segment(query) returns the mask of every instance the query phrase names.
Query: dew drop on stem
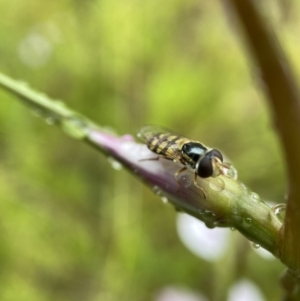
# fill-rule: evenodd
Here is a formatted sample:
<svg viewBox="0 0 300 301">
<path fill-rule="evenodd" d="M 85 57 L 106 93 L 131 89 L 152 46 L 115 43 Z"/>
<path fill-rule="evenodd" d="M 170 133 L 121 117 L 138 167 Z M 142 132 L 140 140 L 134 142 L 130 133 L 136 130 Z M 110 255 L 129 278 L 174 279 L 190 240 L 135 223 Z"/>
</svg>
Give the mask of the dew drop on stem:
<svg viewBox="0 0 300 301">
<path fill-rule="evenodd" d="M 206 227 L 210 229 L 212 229 L 216 227 L 216 224 L 212 222 L 208 221 L 210 222 L 205 222 Z"/>
<path fill-rule="evenodd" d="M 260 245 L 256 243 L 253 242 L 252 245 L 255 249 L 259 249 L 260 247 Z"/>
<path fill-rule="evenodd" d="M 251 192 L 249 196 L 252 201 L 256 202 L 260 202 L 260 198 L 258 194 L 254 192 Z"/>
<path fill-rule="evenodd" d="M 190 176 L 188 175 L 184 175 L 182 176 L 181 176 L 179 180 L 180 184 L 181 185 L 186 188 L 190 186 L 192 184 L 192 180 Z"/>
<path fill-rule="evenodd" d="M 223 169 L 224 174 L 228 177 L 233 178 L 231 179 L 237 180 L 238 178 L 238 172 L 234 167 L 232 164 L 228 163 L 226 163 L 226 165 Z"/>
<path fill-rule="evenodd" d="M 45 112 L 43 110 L 36 108 L 38 109 L 33 109 L 33 114 L 37 117 L 41 118 L 45 116 Z"/>
<path fill-rule="evenodd" d="M 115 159 L 111 157 L 108 157 L 107 160 L 111 165 L 113 169 L 117 170 L 121 170 L 123 166 L 122 165 L 122 164 Z"/>
<path fill-rule="evenodd" d="M 48 125 L 54 125 L 58 122 L 58 118 L 54 116 L 48 116 L 47 118 L 46 116 L 46 121 Z"/>
<path fill-rule="evenodd" d="M 243 183 L 240 183 L 241 188 L 245 191 L 248 191 L 248 187 Z"/>
<path fill-rule="evenodd" d="M 157 186 L 155 186 L 157 185 L 153 186 L 152 191 L 157 195 L 161 195 L 162 193 L 161 189 Z"/>
<path fill-rule="evenodd" d="M 272 207 L 271 211 L 279 220 L 283 222 L 284 220 L 285 215 L 286 211 L 286 204 L 281 203 L 283 204 L 278 204 Z"/>
<path fill-rule="evenodd" d="M 35 108 L 33 109 L 33 113 L 36 117 L 43 118 L 45 120 L 48 125 L 53 125 L 58 123 L 60 119 L 59 118 L 57 115 L 54 115 L 49 112 L 49 111 L 41 109 L 42 108 Z"/>
<path fill-rule="evenodd" d="M 62 121 L 62 128 L 65 133 L 72 137 L 76 139 L 83 139 L 87 134 L 89 130 L 88 124 L 82 119 L 78 117 L 74 116 L 66 118 Z"/>
<path fill-rule="evenodd" d="M 252 223 L 252 219 L 250 218 L 244 218 L 243 221 L 244 226 L 247 227 L 251 226 Z"/>
<path fill-rule="evenodd" d="M 164 204 L 167 204 L 168 202 L 168 198 L 164 196 L 162 196 L 161 199 Z"/>
<path fill-rule="evenodd" d="M 215 177 L 217 178 L 211 178 L 209 184 L 209 185 L 212 190 L 220 192 L 224 190 L 225 186 L 225 183 L 223 179 L 219 177 Z"/>
</svg>

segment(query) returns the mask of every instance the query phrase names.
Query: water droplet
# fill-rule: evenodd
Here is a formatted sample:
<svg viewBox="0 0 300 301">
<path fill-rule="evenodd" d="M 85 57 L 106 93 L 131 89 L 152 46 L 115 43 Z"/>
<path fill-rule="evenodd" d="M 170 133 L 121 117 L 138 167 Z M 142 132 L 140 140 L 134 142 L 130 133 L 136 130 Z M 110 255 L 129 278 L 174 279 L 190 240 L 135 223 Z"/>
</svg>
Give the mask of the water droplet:
<svg viewBox="0 0 300 301">
<path fill-rule="evenodd" d="M 243 220 L 243 224 L 247 227 L 249 227 L 252 223 L 252 219 L 250 218 L 244 218 Z"/>
<path fill-rule="evenodd" d="M 260 198 L 258 194 L 254 192 L 251 192 L 250 195 L 250 199 L 255 202 L 260 202 Z"/>
<path fill-rule="evenodd" d="M 227 224 L 227 221 L 225 219 L 221 220 L 223 219 L 219 219 L 213 222 L 213 223 L 215 227 L 225 227 L 223 226 Z"/>
<path fill-rule="evenodd" d="M 210 214 L 212 217 L 216 217 L 216 214 L 212 212 L 210 212 Z"/>
<path fill-rule="evenodd" d="M 53 125 L 59 122 L 60 119 L 58 115 L 52 115 L 54 114 L 44 109 L 37 107 L 36 106 L 33 110 L 33 114 L 37 117 L 42 118 L 46 120 L 47 124 L 52 125 Z"/>
<path fill-rule="evenodd" d="M 162 193 L 161 189 L 157 186 L 155 186 L 157 185 L 153 186 L 152 191 L 157 195 L 161 195 Z"/>
<path fill-rule="evenodd" d="M 233 227 L 230 227 L 231 232 L 232 231 L 236 231 L 237 230 Z"/>
<path fill-rule="evenodd" d="M 205 222 L 206 227 L 210 229 L 212 229 L 216 227 L 215 223 L 213 222 L 207 221 L 209 222 Z"/>
<path fill-rule="evenodd" d="M 255 249 L 259 249 L 260 247 L 260 245 L 256 243 L 253 242 L 252 245 Z"/>
<path fill-rule="evenodd" d="M 33 113 L 35 116 L 40 118 L 45 117 L 45 112 L 43 110 L 39 109 L 35 109 L 34 108 Z"/>
<path fill-rule="evenodd" d="M 179 181 L 182 186 L 186 188 L 190 186 L 192 184 L 192 180 L 190 176 L 188 175 L 184 175 L 180 177 Z"/>
<path fill-rule="evenodd" d="M 284 221 L 284 219 L 286 211 L 286 204 L 281 203 L 283 204 L 278 204 L 272 207 L 272 209 L 271 209 L 273 213 L 274 213 L 277 218 L 279 218 L 280 221 Z"/>
<path fill-rule="evenodd" d="M 246 191 L 248 191 L 248 187 L 243 183 L 240 183 L 240 185 L 242 188 L 243 189 Z"/>
<path fill-rule="evenodd" d="M 205 213 L 206 217 L 215 217 L 216 216 L 212 211 L 208 210 L 204 210 L 203 213 L 204 215 Z"/>
<path fill-rule="evenodd" d="M 202 209 L 198 209 L 198 213 L 203 216 L 205 216 L 210 215 L 211 211 L 206 210 Z"/>
<path fill-rule="evenodd" d="M 225 187 L 225 183 L 223 179 L 219 177 L 215 177 L 217 178 L 212 178 L 209 180 L 209 184 L 210 188 L 214 190 L 215 191 L 221 192 Z"/>
<path fill-rule="evenodd" d="M 74 117 L 70 117 L 65 119 L 64 119 L 62 123 L 62 128 L 66 134 L 76 139 L 81 139 L 85 137 L 86 137 L 87 134 L 89 129 L 88 125 L 85 121 L 80 118 Z"/>
<path fill-rule="evenodd" d="M 175 206 L 174 205 L 175 211 L 181 213 L 179 212 L 183 212 L 183 210 L 179 207 Z"/>
<path fill-rule="evenodd" d="M 227 165 L 223 167 L 224 176 L 225 175 L 235 180 L 239 179 L 238 178 L 238 172 L 234 167 L 232 164 L 228 163 L 225 164 Z"/>
<path fill-rule="evenodd" d="M 207 210 L 204 210 L 203 213 L 201 213 L 203 221 L 206 223 L 209 228 L 213 228 L 217 226 L 218 222 L 218 218 L 217 218 L 216 214 L 211 211 Z"/>
<path fill-rule="evenodd" d="M 58 118 L 54 116 L 48 116 L 46 119 L 47 124 L 52 125 L 56 124 L 58 122 Z"/>
<path fill-rule="evenodd" d="M 107 160 L 111 165 L 113 169 L 117 170 L 121 170 L 123 166 L 122 165 L 122 164 L 115 159 L 111 157 L 108 157 Z"/>
<path fill-rule="evenodd" d="M 168 202 L 168 198 L 164 196 L 162 196 L 161 199 L 164 204 L 167 204 Z"/>
<path fill-rule="evenodd" d="M 233 208 L 231 212 L 232 212 L 232 215 L 238 215 L 239 213 L 239 211 L 235 208 Z"/>
<path fill-rule="evenodd" d="M 138 138 L 141 139 L 142 139 L 142 134 L 139 132 L 137 135 Z"/>
</svg>

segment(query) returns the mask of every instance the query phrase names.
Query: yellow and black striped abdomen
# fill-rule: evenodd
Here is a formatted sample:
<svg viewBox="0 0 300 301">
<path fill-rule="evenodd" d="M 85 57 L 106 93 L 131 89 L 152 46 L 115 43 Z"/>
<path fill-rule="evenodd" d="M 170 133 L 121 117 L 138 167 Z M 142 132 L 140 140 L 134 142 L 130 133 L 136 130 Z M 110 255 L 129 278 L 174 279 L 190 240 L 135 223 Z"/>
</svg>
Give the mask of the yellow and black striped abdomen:
<svg viewBox="0 0 300 301">
<path fill-rule="evenodd" d="M 173 134 L 167 133 L 160 133 L 156 134 L 151 135 L 151 138 L 149 134 L 147 141 L 146 142 L 146 143 L 149 149 L 155 153 L 167 159 L 172 160 L 181 161 L 182 159 L 181 151 L 181 147 L 188 139 Z"/>
<path fill-rule="evenodd" d="M 181 136 L 171 133 L 149 126 L 142 129 L 139 134 L 139 137 L 143 139 L 143 140 L 151 151 L 167 159 L 171 160 L 182 161 L 182 157 L 181 150 L 182 145 L 190 140 Z"/>
<path fill-rule="evenodd" d="M 174 144 L 177 145 L 177 140 L 179 140 L 179 137 L 171 134 L 163 133 L 162 134 L 158 134 L 154 135 L 149 140 L 147 144 L 149 148 L 149 149 L 158 154 L 164 155 L 167 149 L 171 147 L 175 148 L 174 147 Z"/>
</svg>

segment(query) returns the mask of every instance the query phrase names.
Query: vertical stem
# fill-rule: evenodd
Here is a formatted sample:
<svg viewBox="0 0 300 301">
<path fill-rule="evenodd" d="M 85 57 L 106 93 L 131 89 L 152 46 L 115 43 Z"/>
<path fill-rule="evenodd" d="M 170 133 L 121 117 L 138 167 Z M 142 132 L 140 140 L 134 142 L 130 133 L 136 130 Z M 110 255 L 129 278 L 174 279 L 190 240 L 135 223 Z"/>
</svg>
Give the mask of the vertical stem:
<svg viewBox="0 0 300 301">
<path fill-rule="evenodd" d="M 299 91 L 290 67 L 280 46 L 274 35 L 263 20 L 254 4 L 254 0 L 227 0 L 235 10 L 241 22 L 243 28 L 251 51 L 256 60 L 261 72 L 261 76 L 265 86 L 269 104 L 272 113 L 273 121 L 278 133 L 284 153 L 286 164 L 288 183 L 288 199 L 285 223 L 281 233 L 281 240 L 278 245 L 279 251 L 278 255 L 284 263 L 290 266 L 294 266 L 295 270 L 300 270 L 300 233 L 298 229 L 300 218 L 300 141 L 299 137 L 300 129 L 300 100 Z"/>
</svg>

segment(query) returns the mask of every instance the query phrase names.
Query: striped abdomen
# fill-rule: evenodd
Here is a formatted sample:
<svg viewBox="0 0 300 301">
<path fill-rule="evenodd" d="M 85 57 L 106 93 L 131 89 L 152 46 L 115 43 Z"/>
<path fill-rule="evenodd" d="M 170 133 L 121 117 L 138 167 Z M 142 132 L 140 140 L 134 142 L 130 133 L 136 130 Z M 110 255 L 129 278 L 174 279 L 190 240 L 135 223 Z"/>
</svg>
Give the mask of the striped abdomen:
<svg viewBox="0 0 300 301">
<path fill-rule="evenodd" d="M 181 162 L 181 147 L 185 142 L 189 141 L 188 139 L 172 134 L 168 133 L 154 133 L 152 134 L 148 133 L 148 136 L 146 140 L 146 143 L 149 149 L 154 152 L 168 159 L 172 160 L 176 159 Z"/>
</svg>

